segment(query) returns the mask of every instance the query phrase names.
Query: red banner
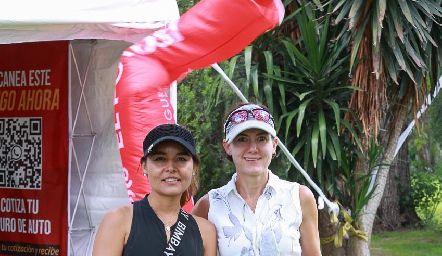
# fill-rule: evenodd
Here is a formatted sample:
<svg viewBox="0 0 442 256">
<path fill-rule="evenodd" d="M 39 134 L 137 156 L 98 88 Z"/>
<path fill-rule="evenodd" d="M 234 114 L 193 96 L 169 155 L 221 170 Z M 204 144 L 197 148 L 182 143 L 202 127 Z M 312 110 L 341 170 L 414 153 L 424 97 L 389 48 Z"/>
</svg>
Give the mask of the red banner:
<svg viewBox="0 0 442 256">
<path fill-rule="evenodd" d="M 140 159 L 143 155 L 143 151 L 142 144 L 147 133 L 159 124 L 166 123 L 176 123 L 173 115 L 174 111 L 168 96 L 163 89 L 151 87 L 141 90 L 145 79 L 149 74 L 145 72 L 139 72 L 139 63 L 134 59 L 122 57 L 119 64 L 118 73 L 115 90 L 114 107 L 114 117 L 117 139 L 123 166 L 123 171 L 126 183 L 129 198 L 131 202 L 141 199 L 147 194 L 151 192 L 151 188 L 147 178 L 143 176 L 143 172 L 140 166 Z"/>
<path fill-rule="evenodd" d="M 0 255 L 67 255 L 68 237 L 68 175 L 69 153 L 68 84 L 68 41 L 0 45 L 0 188 Z"/>
</svg>

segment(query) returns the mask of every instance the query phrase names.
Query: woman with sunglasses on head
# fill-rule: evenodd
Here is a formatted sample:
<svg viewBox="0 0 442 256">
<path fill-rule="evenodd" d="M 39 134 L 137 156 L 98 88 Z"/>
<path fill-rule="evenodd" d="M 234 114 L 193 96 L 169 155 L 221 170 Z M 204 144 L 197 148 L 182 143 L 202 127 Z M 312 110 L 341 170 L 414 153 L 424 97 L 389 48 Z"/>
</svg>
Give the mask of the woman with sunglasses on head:
<svg viewBox="0 0 442 256">
<path fill-rule="evenodd" d="M 237 106 L 227 113 L 224 125 L 225 138 L 223 144 L 227 158 L 234 163 L 236 171 L 233 175 L 231 181 L 222 187 L 211 190 L 196 203 L 192 213 L 207 219 L 214 223 L 217 231 L 218 249 L 218 255 L 228 256 L 235 255 L 315 255 L 321 255 L 318 228 L 318 215 L 315 198 L 310 189 L 295 182 L 289 182 L 281 179 L 268 169 L 272 159 L 276 154 L 277 140 L 273 117 L 265 106 L 256 104 L 246 103 Z"/>
<path fill-rule="evenodd" d="M 195 149 L 195 140 L 189 131 L 176 124 L 164 124 L 156 127 L 147 134 L 143 143 L 144 156 L 140 160 L 142 170 L 149 180 L 151 187 L 151 193 L 129 206 L 123 206 L 109 211 L 105 216 L 99 227 L 94 243 L 93 256 L 131 255 L 129 256 L 145 255 L 216 256 L 216 235 L 215 228 L 212 223 L 200 217 L 190 215 L 181 208 L 195 193 L 198 187 L 198 176 L 200 161 Z"/>
</svg>

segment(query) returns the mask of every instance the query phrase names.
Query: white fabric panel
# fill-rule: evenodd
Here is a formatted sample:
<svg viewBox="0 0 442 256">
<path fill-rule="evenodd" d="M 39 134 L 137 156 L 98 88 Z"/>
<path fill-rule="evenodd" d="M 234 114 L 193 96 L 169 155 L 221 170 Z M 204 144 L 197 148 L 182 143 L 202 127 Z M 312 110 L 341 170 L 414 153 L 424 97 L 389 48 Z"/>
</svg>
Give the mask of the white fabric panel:
<svg viewBox="0 0 442 256">
<path fill-rule="evenodd" d="M 74 1 L 56 0 L 15 0 L 2 3 L 0 19 L 0 44 L 23 42 L 83 39 L 99 39 L 122 40 L 134 43 L 172 19 L 176 20 L 180 17 L 176 0 L 78 0 Z"/>
<path fill-rule="evenodd" d="M 118 28 L 111 25 L 97 24 L 78 24 L 74 25 L 49 25 L 41 27 L 36 27 L 29 30 L 24 30 L 0 29 L 0 44 L 20 43 L 25 42 L 52 41 L 82 39 L 99 39 L 120 40 L 134 43 L 140 40 L 154 31 L 154 29 L 144 29 L 142 30 L 126 28 Z"/>
<path fill-rule="evenodd" d="M 71 235 L 73 246 L 71 255 L 91 255 L 93 237 L 105 213 L 109 210 L 118 206 L 130 204 L 125 183 L 114 126 L 113 107 L 114 88 L 118 62 L 122 52 L 129 44 L 124 42 L 101 40 L 76 40 L 71 43 L 75 53 L 71 61 L 71 68 L 70 73 L 73 134 L 78 136 L 73 138 L 73 149 L 71 165 L 70 213 L 73 222 Z M 86 167 L 87 168 L 83 186 L 84 198 L 80 192 L 80 199 L 76 210 L 76 206 L 81 184 L 80 176 L 82 176 Z M 81 98 L 81 84 L 84 84 L 84 98 Z M 78 64 L 81 81 L 78 77 L 75 62 Z M 75 157 L 77 158 L 80 167 L 77 168 Z M 91 134 L 96 136 L 87 136 Z"/>
<path fill-rule="evenodd" d="M 78 0 L 74 1 L 58 0 L 41 0 L 37 1 L 29 0 L 16 0 L 12 1 L 8 1 L 2 4 L 2 10 L 0 20 L 0 25 L 14 28 L 25 25 L 52 24 L 69 24 L 92 23 L 105 23 L 150 22 L 170 20 L 177 19 L 179 15 L 176 1 L 170 0 Z"/>
</svg>

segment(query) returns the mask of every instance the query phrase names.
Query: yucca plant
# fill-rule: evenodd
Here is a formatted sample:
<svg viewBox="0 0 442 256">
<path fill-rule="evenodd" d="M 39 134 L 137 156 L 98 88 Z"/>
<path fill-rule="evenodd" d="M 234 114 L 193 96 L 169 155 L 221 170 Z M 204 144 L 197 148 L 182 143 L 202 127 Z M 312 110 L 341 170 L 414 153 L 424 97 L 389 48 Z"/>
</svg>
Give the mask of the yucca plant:
<svg viewBox="0 0 442 256">
<path fill-rule="evenodd" d="M 284 139 L 287 146 L 311 177 L 319 183 L 322 190 L 335 194 L 330 190 L 335 180 L 335 172 L 341 161 L 341 144 L 351 136 L 355 138 L 356 145 L 361 146 L 359 138 L 360 131 L 356 131 L 352 125 L 343 119 L 345 112 L 353 113 L 351 109 L 346 108 L 351 94 L 357 87 L 349 86 L 349 79 L 343 79 L 349 72 L 348 63 L 349 53 L 346 48 L 347 40 L 343 35 L 336 41 L 336 35 L 329 35 L 330 19 L 329 15 L 322 20 L 316 20 L 312 12 L 308 18 L 306 9 L 302 8 L 296 15 L 297 27 L 299 31 L 299 38 L 295 41 L 288 37 L 280 38 L 281 46 L 279 52 L 282 68 L 280 72 L 266 73 L 266 77 L 273 80 L 280 87 L 279 94 L 276 89 L 273 98 L 281 100 L 278 128 Z M 292 167 L 288 176 L 293 180 L 299 180 L 299 172 Z"/>
</svg>

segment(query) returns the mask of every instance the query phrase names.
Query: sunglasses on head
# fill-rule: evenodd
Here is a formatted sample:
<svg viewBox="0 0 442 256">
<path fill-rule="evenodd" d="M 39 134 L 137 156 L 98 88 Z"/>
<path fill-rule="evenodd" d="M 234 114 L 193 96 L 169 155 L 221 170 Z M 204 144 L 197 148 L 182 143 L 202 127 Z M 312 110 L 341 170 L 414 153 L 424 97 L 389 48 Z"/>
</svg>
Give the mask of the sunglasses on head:
<svg viewBox="0 0 442 256">
<path fill-rule="evenodd" d="M 234 125 L 236 125 L 246 121 L 252 118 L 258 121 L 268 122 L 271 121 L 273 127 L 273 119 L 271 115 L 267 110 L 260 108 L 261 109 L 257 109 L 245 110 L 247 109 L 233 111 L 229 116 L 225 124 L 225 129 L 226 131 L 229 124 Z"/>
</svg>

